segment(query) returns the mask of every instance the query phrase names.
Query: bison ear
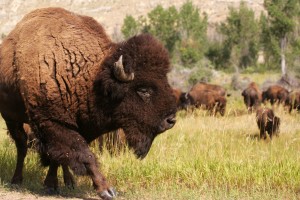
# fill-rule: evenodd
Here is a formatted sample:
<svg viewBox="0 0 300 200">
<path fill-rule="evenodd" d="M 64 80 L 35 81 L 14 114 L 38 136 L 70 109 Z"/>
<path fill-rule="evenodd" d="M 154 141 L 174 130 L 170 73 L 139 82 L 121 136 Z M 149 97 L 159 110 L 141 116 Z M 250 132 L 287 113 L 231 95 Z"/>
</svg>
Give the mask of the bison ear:
<svg viewBox="0 0 300 200">
<path fill-rule="evenodd" d="M 118 60 L 114 64 L 113 70 L 115 78 L 119 80 L 119 81 L 126 82 L 132 81 L 134 78 L 134 73 L 132 72 L 127 74 L 124 69 L 123 60 L 123 55 L 121 55 Z"/>
</svg>

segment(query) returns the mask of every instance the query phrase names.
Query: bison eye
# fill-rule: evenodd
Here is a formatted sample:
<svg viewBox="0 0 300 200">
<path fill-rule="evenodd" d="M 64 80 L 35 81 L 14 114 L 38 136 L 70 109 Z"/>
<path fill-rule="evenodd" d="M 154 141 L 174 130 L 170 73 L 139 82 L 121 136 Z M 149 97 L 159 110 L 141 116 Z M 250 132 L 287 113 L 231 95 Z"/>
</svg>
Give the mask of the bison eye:
<svg viewBox="0 0 300 200">
<path fill-rule="evenodd" d="M 148 102 L 150 101 L 150 98 L 152 94 L 152 90 L 151 89 L 143 88 L 139 88 L 137 91 L 138 95 L 142 98 L 143 101 Z"/>
</svg>

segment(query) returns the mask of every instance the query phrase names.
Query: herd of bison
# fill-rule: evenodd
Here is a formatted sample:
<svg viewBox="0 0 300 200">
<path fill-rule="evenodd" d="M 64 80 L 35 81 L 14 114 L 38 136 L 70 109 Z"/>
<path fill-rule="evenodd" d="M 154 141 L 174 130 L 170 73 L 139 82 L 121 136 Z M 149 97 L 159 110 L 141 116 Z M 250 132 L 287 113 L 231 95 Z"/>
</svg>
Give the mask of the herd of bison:
<svg viewBox="0 0 300 200">
<path fill-rule="evenodd" d="M 116 196 L 116 192 L 100 171 L 96 157 L 89 147 L 90 143 L 98 138 L 101 144 L 106 133 L 122 129 L 124 134 L 123 138 L 112 138 L 117 141 L 123 140 L 139 159 L 143 159 L 147 154 L 156 136 L 173 127 L 176 122 L 175 114 L 178 110 L 192 108 L 205 108 L 213 115 L 220 113 L 223 117 L 225 113 L 228 94 L 225 89 L 220 86 L 203 83 L 199 83 L 193 86 L 189 92 L 184 93 L 171 87 L 167 75 L 171 68 L 169 53 L 162 43 L 149 34 L 140 34 L 118 43 L 113 42 L 106 33 L 103 27 L 93 18 L 77 14 L 61 8 L 41 8 L 28 13 L 16 26 L 3 41 L 0 47 L 0 112 L 7 126 L 10 135 L 15 142 L 17 150 L 17 163 L 11 182 L 15 184 L 21 184 L 23 180 L 23 172 L 24 160 L 27 154 L 28 140 L 37 138 L 37 147 L 42 165 L 49 167 L 44 183 L 45 187 L 51 190 L 57 191 L 58 187 L 57 169 L 62 166 L 65 185 L 74 185 L 74 179 L 70 169 L 77 175 L 88 175 L 91 179 L 96 192 L 103 199 L 112 199 Z M 262 138 L 267 138 L 266 131 L 271 137 L 279 130 L 280 120 L 272 109 L 260 108 L 260 104 L 269 101 L 272 105 L 277 102 L 285 105 L 291 113 L 292 109 L 300 110 L 300 93 L 290 93 L 282 87 L 276 85 L 269 87 L 265 92 L 260 91 L 255 83 L 251 83 L 243 92 L 244 101 L 249 111 L 257 111 L 257 122 Z"/>
<path fill-rule="evenodd" d="M 242 92 L 241 95 L 243 98 L 246 107 L 249 112 L 256 112 L 256 120 L 258 127 L 260 131 L 260 138 L 266 139 L 268 134 L 271 140 L 273 135 L 278 135 L 279 128 L 280 124 L 280 118 L 276 116 L 272 108 L 261 107 L 261 103 L 265 104 L 269 101 L 273 108 L 273 104 L 283 104 L 290 112 L 294 109 L 298 111 L 300 110 L 300 92 L 298 91 L 290 92 L 282 86 L 277 84 L 269 86 L 266 90 L 262 92 L 259 88 L 255 82 L 251 82 Z M 191 108 L 192 110 L 196 108 L 202 108 L 208 110 L 210 114 L 215 115 L 219 112 L 221 116 L 224 116 L 225 111 L 227 102 L 226 97 L 230 96 L 222 86 L 207 83 L 199 82 L 192 87 L 188 92 L 183 92 L 179 89 L 173 89 L 173 93 L 176 97 L 177 109 L 179 110 Z"/>
</svg>

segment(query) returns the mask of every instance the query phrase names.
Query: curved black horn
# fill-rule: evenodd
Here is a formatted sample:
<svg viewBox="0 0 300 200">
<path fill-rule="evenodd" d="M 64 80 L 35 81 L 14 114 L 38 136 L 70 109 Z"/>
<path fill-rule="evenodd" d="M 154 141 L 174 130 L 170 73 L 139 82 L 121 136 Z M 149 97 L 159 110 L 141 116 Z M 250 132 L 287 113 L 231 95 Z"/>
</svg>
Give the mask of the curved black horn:
<svg viewBox="0 0 300 200">
<path fill-rule="evenodd" d="M 133 72 L 129 74 L 125 74 L 127 73 L 124 71 L 123 61 L 122 60 L 123 56 L 121 55 L 117 62 L 114 63 L 114 76 L 119 80 L 125 82 L 132 81 L 134 78 L 134 74 Z"/>
</svg>

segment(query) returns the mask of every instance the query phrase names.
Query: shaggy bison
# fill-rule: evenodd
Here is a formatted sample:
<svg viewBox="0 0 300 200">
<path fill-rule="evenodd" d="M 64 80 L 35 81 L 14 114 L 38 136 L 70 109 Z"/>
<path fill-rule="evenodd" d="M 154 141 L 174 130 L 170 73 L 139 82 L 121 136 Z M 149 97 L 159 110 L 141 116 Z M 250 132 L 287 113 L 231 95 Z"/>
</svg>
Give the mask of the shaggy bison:
<svg viewBox="0 0 300 200">
<path fill-rule="evenodd" d="M 286 104 L 289 108 L 289 112 L 292 112 L 293 108 L 294 109 L 298 111 L 300 111 L 300 92 L 298 91 L 294 91 L 296 92 L 291 92 L 289 95 L 289 97 L 287 101 L 286 100 Z"/>
<path fill-rule="evenodd" d="M 284 103 L 288 100 L 289 96 L 289 91 L 281 86 L 277 85 L 271 85 L 267 90 L 262 92 L 262 102 L 265 103 L 267 102 L 265 101 L 270 101 L 271 105 L 273 105 L 277 102 L 278 104 L 283 103 Z"/>
<path fill-rule="evenodd" d="M 221 96 L 226 96 L 226 89 L 221 86 L 213 84 L 206 83 L 202 82 L 199 82 L 195 84 L 191 89 L 191 91 L 194 90 L 200 91 L 201 89 L 201 91 L 206 90 L 210 90 L 214 91 Z"/>
<path fill-rule="evenodd" d="M 176 100 L 177 110 L 187 109 L 187 93 L 183 92 L 179 89 L 175 88 L 173 88 L 173 95 L 174 95 Z"/>
<path fill-rule="evenodd" d="M 59 165 L 68 166 L 78 175 L 90 175 L 94 188 L 101 198 L 112 199 L 116 194 L 99 171 L 96 158 L 87 145 L 102 134 L 122 128 L 126 135 L 126 140 L 129 146 L 140 159 L 144 158 L 147 154 L 155 137 L 159 134 L 173 127 L 175 123 L 176 103 L 166 75 L 170 71 L 169 54 L 162 44 L 148 34 L 137 35 L 122 43 L 113 43 L 109 38 L 100 24 L 90 17 L 79 15 L 60 8 L 46 8 L 36 10 L 28 14 L 18 23 L 13 31 L 6 37 L 1 46 L 0 53 L 0 111 L 12 137 L 15 141 L 17 149 L 17 164 L 12 183 L 21 183 L 23 163 L 27 152 L 27 136 L 23 128 L 23 123 L 28 123 L 38 138 L 40 145 L 39 149 L 42 163 L 50 166 L 47 177 L 44 183 L 47 187 L 52 188 L 57 186 L 57 169 Z"/>
<path fill-rule="evenodd" d="M 260 130 L 260 138 L 266 139 L 267 135 L 266 134 L 267 131 L 269 135 L 272 140 L 273 133 L 274 134 L 278 135 L 280 123 L 280 118 L 276 116 L 275 115 L 272 109 L 264 108 L 259 108 L 256 113 L 256 120 L 258 127 Z"/>
<path fill-rule="evenodd" d="M 191 90 L 188 94 L 188 98 L 191 106 L 195 106 L 197 108 L 201 108 L 199 107 L 206 109 L 212 114 L 214 115 L 218 113 L 218 112 L 222 115 L 220 116 L 224 116 L 226 108 L 226 105 L 227 101 L 225 97 L 220 95 L 219 93 L 211 90 L 199 90 L 201 91 L 195 90 Z"/>
<path fill-rule="evenodd" d="M 255 82 L 251 82 L 246 89 L 243 90 L 242 95 L 244 99 L 244 102 L 246 106 L 249 111 L 252 111 L 258 108 L 259 107 L 262 100 L 262 95 L 260 90 L 256 84 Z"/>
</svg>

